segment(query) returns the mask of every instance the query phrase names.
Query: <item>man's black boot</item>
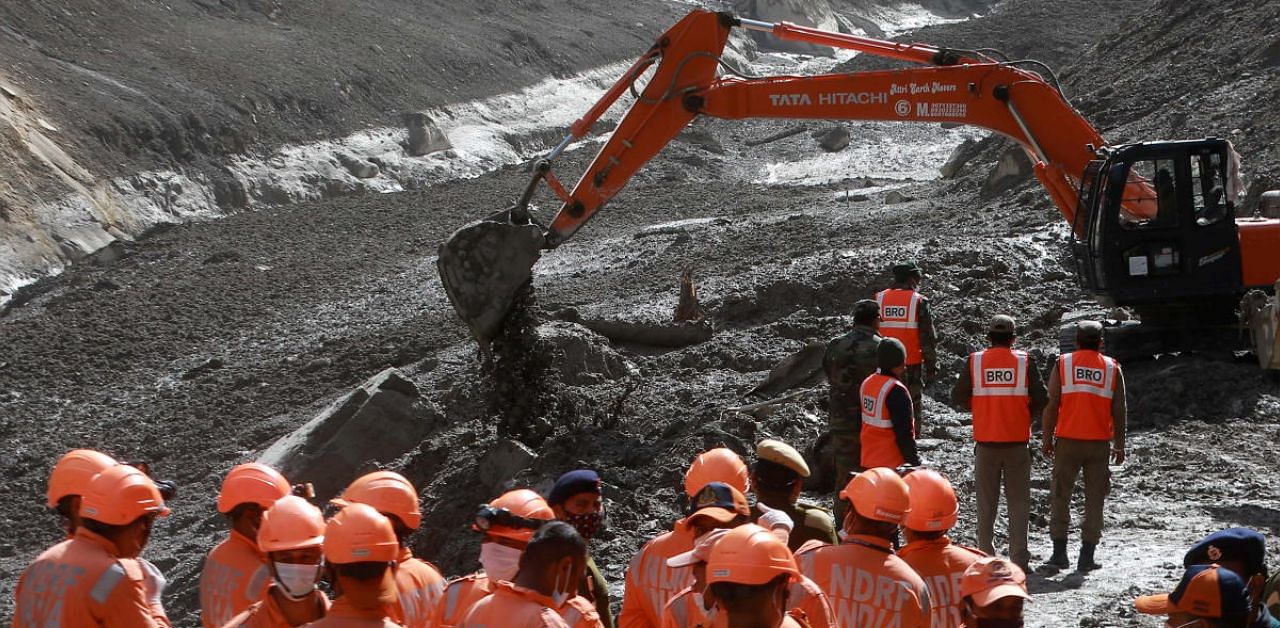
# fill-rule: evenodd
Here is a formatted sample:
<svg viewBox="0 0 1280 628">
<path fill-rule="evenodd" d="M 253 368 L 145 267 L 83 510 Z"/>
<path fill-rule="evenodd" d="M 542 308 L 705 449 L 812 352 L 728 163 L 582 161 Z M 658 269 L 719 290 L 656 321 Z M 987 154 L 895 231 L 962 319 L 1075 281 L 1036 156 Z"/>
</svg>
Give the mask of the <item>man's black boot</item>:
<svg viewBox="0 0 1280 628">
<path fill-rule="evenodd" d="M 1079 557 L 1077 567 L 1077 571 L 1084 572 L 1100 569 L 1102 565 L 1094 561 L 1094 557 L 1097 543 L 1083 543 Z"/>
<path fill-rule="evenodd" d="M 1061 568 L 1065 568 L 1069 567 L 1069 559 L 1067 555 L 1067 539 L 1052 539 L 1054 548 L 1053 552 L 1046 564 Z"/>
</svg>

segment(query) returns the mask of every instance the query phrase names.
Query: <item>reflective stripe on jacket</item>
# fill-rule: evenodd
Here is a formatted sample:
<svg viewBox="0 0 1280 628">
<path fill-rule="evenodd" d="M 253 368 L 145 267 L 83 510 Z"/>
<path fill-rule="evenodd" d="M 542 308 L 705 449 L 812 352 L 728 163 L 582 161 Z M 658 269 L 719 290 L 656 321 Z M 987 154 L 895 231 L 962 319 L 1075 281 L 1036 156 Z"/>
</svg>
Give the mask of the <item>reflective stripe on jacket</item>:
<svg viewBox="0 0 1280 628">
<path fill-rule="evenodd" d="M 914 290 L 890 288 L 876 293 L 875 298 L 880 307 L 881 315 L 879 334 L 883 337 L 891 337 L 900 340 L 906 349 L 906 365 L 920 365 L 923 361 L 919 327 L 919 307 L 922 297 Z"/>
<path fill-rule="evenodd" d="M 1114 359 L 1092 350 L 1081 350 L 1059 357 L 1058 370 L 1061 387 L 1061 402 L 1055 433 L 1055 437 L 1079 440 L 1110 440 L 1114 433 L 1114 419 L 1112 413 L 1112 406 L 1116 385 L 1116 374 L 1118 367 Z"/>
<path fill-rule="evenodd" d="M 863 382 L 860 395 L 862 423 L 860 435 L 861 455 L 860 465 L 865 468 L 882 467 L 895 468 L 904 464 L 905 460 L 898 446 L 892 420 L 885 400 L 896 385 L 909 394 L 905 385 L 896 378 L 876 373 L 869 377 Z"/>
<path fill-rule="evenodd" d="M 1002 347 L 995 347 L 971 354 L 969 364 L 972 381 L 972 410 L 974 439 L 979 442 L 1027 442 L 1031 435 L 1031 421 L 1029 383 L 1029 361 L 1026 353 Z"/>
<path fill-rule="evenodd" d="M 266 591 L 271 580 L 265 557 L 259 550 L 256 543 L 233 529 L 227 538 L 212 550 L 206 559 L 200 578 L 199 589 L 202 623 L 207 628 L 219 628 L 260 599 Z"/>
</svg>

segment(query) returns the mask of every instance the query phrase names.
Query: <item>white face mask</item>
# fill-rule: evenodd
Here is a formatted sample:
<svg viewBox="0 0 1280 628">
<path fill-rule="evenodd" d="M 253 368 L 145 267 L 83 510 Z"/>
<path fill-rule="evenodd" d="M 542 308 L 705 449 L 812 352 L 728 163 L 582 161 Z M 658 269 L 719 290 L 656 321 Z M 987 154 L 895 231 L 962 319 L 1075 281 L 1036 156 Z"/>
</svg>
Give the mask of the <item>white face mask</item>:
<svg viewBox="0 0 1280 628">
<path fill-rule="evenodd" d="M 274 562 L 274 566 L 276 579 L 284 594 L 291 599 L 298 600 L 306 597 L 314 591 L 320 571 L 320 564 L 298 564 Z"/>
<path fill-rule="evenodd" d="M 520 558 L 522 554 L 521 550 L 494 543 L 482 543 L 479 560 L 487 576 L 493 581 L 502 580 L 513 581 L 518 571 Z"/>
<path fill-rule="evenodd" d="M 565 578 L 563 583 L 561 575 L 565 572 L 557 574 L 556 580 L 553 586 L 553 591 L 551 597 L 557 609 L 561 608 L 570 597 L 572 592 L 563 591 L 561 587 L 567 585 L 572 579 L 571 575 Z"/>
</svg>

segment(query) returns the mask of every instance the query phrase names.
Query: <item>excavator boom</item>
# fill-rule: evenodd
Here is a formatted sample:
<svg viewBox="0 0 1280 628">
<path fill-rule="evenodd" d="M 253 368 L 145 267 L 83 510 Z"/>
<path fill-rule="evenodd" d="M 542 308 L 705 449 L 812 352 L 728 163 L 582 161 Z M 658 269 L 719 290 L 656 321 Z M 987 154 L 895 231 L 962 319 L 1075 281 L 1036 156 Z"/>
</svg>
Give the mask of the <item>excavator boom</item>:
<svg viewBox="0 0 1280 628">
<path fill-rule="evenodd" d="M 498 332 L 515 294 L 529 279 L 540 248 L 555 248 L 572 236 L 698 115 L 730 119 L 761 118 L 871 120 L 974 125 L 1005 135 L 1019 143 L 1030 157 L 1036 176 L 1079 239 L 1087 237 L 1089 221 L 1079 219 L 1081 178 L 1107 145 L 1102 137 L 1070 104 L 1055 85 L 1027 67 L 1042 67 L 1034 62 L 1001 61 L 979 52 L 891 42 L 782 23 L 777 24 L 737 18 L 728 14 L 695 10 L 671 27 L 571 129 L 564 141 L 539 163 L 523 198 L 501 215 L 463 228 L 441 247 L 438 262 L 445 289 L 483 348 Z M 782 39 L 832 46 L 921 65 L 907 69 L 808 76 L 740 77 L 721 64 L 721 54 L 734 27 L 766 31 Z M 551 171 L 551 161 L 572 139 L 581 138 L 627 89 L 640 93 L 572 190 L 567 193 Z M 1124 181 L 1117 206 L 1122 220 L 1143 225 L 1155 219 L 1161 207 L 1150 180 L 1136 173 Z M 543 180 L 564 202 L 539 239 L 525 208 L 534 189 Z M 652 67 L 652 73 L 642 90 L 635 83 Z"/>
</svg>

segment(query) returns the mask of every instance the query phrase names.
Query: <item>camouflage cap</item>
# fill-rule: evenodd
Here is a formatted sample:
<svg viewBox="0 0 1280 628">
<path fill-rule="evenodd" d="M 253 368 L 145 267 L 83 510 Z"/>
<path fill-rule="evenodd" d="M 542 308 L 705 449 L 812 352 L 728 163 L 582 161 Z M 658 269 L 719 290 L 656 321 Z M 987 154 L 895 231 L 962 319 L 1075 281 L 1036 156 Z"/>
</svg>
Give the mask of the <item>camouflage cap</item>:
<svg viewBox="0 0 1280 628">
<path fill-rule="evenodd" d="M 1007 315 L 995 315 L 988 324 L 988 333 L 1016 333 L 1016 323 L 1014 319 Z"/>
<path fill-rule="evenodd" d="M 923 276 L 922 269 L 915 261 L 908 260 L 906 261 L 900 261 L 894 264 L 891 268 L 894 277 L 899 280 L 903 280 L 912 276 Z"/>
<path fill-rule="evenodd" d="M 880 306 L 875 300 L 869 299 L 863 299 L 856 302 L 853 308 L 853 314 L 857 319 L 865 316 L 880 316 Z"/>
</svg>

